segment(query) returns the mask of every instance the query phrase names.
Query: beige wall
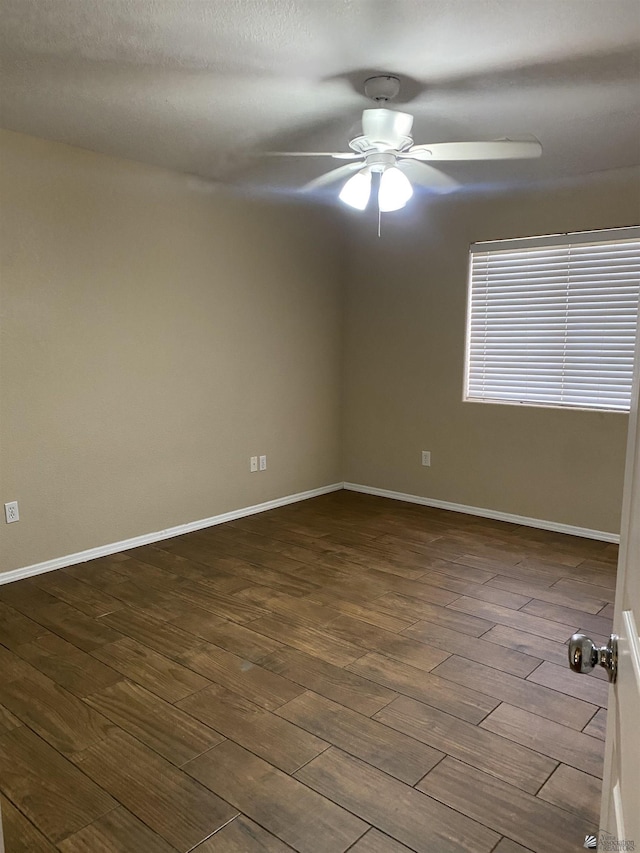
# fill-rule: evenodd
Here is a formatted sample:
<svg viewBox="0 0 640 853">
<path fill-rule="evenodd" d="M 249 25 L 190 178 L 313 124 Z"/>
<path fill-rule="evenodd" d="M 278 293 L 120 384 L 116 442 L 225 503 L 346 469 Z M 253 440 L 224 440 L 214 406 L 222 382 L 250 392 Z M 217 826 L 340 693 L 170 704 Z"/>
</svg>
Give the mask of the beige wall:
<svg viewBox="0 0 640 853">
<path fill-rule="evenodd" d="M 339 481 L 340 473 L 341 247 L 339 235 L 327 217 L 296 205 L 244 200 L 206 191 L 184 176 L 16 134 L 1 133 L 1 194 L 2 201 L 0 502 L 19 499 L 21 520 L 13 525 L 0 524 L 0 567 L 13 569 Z M 250 475 L 249 455 L 268 455 L 268 471 Z"/>
<path fill-rule="evenodd" d="M 383 217 L 382 237 L 378 240 L 374 220 L 352 217 L 353 242 L 350 256 L 346 310 L 344 478 L 348 481 L 461 504 L 617 533 L 619 524 L 628 415 L 462 402 L 468 246 L 475 241 L 636 224 L 640 221 L 638 177 L 624 171 L 557 189 L 489 197 L 468 195 L 434 198 L 414 204 L 398 215 Z M 420 450 L 432 451 L 432 468 L 420 467 Z"/>
<path fill-rule="evenodd" d="M 468 243 L 478 240 L 638 223 L 638 176 L 613 174 L 560 189 L 491 197 L 463 196 L 416 201 L 404 212 L 384 218 L 381 240 L 371 216 L 351 215 L 346 252 L 334 208 L 322 214 L 297 205 L 239 198 L 208 190 L 185 176 L 16 134 L 1 132 L 2 264 L 0 283 L 0 502 L 20 501 L 21 522 L 0 527 L 0 569 L 10 570 L 343 480 L 448 501 L 612 532 L 618 530 L 627 421 L 624 415 L 461 403 Z M 268 472 L 249 474 L 248 456 L 267 453 Z M 420 466 L 421 449 L 432 451 L 432 468 Z"/>
</svg>

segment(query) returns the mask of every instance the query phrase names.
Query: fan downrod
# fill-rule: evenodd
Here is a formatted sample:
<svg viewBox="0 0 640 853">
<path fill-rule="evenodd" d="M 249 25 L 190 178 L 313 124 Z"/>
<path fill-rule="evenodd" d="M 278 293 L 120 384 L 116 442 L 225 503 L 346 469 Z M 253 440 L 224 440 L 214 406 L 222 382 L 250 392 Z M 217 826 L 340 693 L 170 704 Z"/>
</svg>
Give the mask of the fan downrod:
<svg viewBox="0 0 640 853">
<path fill-rule="evenodd" d="M 364 92 L 366 96 L 378 103 L 385 103 L 396 98 L 400 90 L 400 81 L 398 77 L 388 75 L 372 76 L 366 80 L 364 84 Z"/>
</svg>

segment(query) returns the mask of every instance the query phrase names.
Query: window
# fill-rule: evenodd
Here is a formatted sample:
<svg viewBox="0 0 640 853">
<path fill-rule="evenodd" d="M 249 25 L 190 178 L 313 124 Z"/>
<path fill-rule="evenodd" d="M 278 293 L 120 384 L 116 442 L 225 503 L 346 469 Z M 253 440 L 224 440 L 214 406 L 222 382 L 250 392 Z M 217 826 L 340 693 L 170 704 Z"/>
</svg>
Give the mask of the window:
<svg viewBox="0 0 640 853">
<path fill-rule="evenodd" d="M 466 367 L 464 400 L 475 401 L 629 411 L 640 284 L 640 227 L 628 228 L 472 244 L 470 251 L 470 267 Z"/>
</svg>

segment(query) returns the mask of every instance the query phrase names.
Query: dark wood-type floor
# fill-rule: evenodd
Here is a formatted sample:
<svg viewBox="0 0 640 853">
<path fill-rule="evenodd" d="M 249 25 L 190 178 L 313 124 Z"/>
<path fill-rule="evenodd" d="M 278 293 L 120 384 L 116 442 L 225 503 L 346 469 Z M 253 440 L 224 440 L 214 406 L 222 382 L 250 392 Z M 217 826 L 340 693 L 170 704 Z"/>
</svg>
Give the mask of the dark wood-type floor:
<svg viewBox="0 0 640 853">
<path fill-rule="evenodd" d="M 0 788 L 7 853 L 102 853 L 106 851 L 228 853 L 341 853 L 454 853 L 552 853 L 581 850 L 585 835 L 597 828 L 607 692 L 604 675 L 575 676 L 567 669 L 565 641 L 580 628 L 603 640 L 610 631 L 617 551 L 616 546 L 347 492 L 337 493 L 0 587 Z"/>
</svg>

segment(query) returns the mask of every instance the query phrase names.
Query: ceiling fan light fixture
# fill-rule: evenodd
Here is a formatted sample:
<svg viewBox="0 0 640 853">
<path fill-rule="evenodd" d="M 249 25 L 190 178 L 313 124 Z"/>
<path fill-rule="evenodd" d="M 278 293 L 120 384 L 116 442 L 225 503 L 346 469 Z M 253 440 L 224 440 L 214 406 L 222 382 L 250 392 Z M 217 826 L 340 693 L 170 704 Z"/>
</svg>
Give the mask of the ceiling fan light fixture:
<svg viewBox="0 0 640 853">
<path fill-rule="evenodd" d="M 340 200 L 344 203 L 358 210 L 365 210 L 369 201 L 371 190 L 371 173 L 370 169 L 366 168 L 360 171 L 347 180 L 342 189 L 339 195 Z"/>
<path fill-rule="evenodd" d="M 389 212 L 398 210 L 404 207 L 413 194 L 413 188 L 407 176 L 398 168 L 394 166 L 385 170 L 381 176 L 378 194 L 378 204 L 380 212 Z"/>
</svg>

